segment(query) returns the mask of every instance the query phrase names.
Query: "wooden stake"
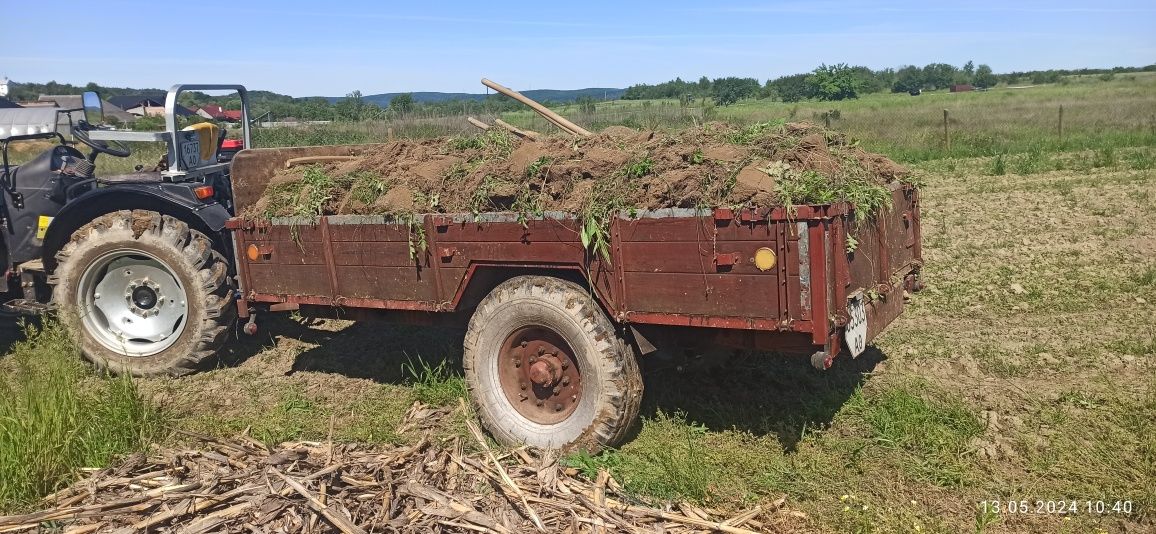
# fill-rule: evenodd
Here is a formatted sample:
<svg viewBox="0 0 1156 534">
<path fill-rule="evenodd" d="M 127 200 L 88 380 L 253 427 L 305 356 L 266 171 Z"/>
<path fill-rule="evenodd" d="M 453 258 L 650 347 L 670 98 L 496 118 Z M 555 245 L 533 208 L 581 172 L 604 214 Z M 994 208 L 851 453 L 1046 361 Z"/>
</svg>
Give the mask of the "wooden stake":
<svg viewBox="0 0 1156 534">
<path fill-rule="evenodd" d="M 536 112 L 555 125 L 564 131 L 575 135 L 584 136 L 590 136 L 592 133 L 566 119 L 554 112 L 546 108 L 537 102 L 511 89 L 505 87 L 490 80 L 482 78 L 482 84 L 510 97 L 530 107 Z"/>
<path fill-rule="evenodd" d="M 474 126 L 483 130 L 490 130 L 491 126 L 473 117 L 467 117 L 467 121 Z"/>
<path fill-rule="evenodd" d="M 499 119 L 494 119 L 494 124 L 511 132 L 520 137 L 528 138 L 537 141 L 540 137 L 539 133 L 520 129 Z"/>
<path fill-rule="evenodd" d="M 944 139 L 945 151 L 950 151 L 951 147 L 951 143 L 949 129 L 948 127 L 949 113 L 947 109 L 943 109 L 943 119 Z"/>
<path fill-rule="evenodd" d="M 1064 109 L 1062 103 L 1059 107 L 1058 120 L 1058 136 L 1062 144 L 1064 137 L 1064 132 L 1063 121 Z"/>
</svg>

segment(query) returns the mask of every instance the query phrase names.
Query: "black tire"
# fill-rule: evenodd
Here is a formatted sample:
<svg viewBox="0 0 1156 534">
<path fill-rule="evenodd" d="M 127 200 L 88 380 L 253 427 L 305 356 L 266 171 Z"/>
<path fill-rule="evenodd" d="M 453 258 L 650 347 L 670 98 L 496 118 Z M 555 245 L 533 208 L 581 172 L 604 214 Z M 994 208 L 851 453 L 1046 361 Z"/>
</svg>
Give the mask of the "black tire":
<svg viewBox="0 0 1156 534">
<path fill-rule="evenodd" d="M 210 239 L 178 219 L 152 211 L 124 210 L 100 216 L 73 233 L 71 241 L 56 254 L 57 266 L 49 281 L 54 285 L 53 298 L 60 318 L 73 334 L 86 358 L 98 367 L 119 374 L 130 374 L 134 376 L 185 375 L 195 371 L 214 358 L 236 319 L 235 295 L 230 285 L 227 260 L 214 249 Z M 93 313 L 93 307 L 78 292 L 87 275 L 102 258 L 115 258 L 121 254 L 128 255 L 142 253 L 161 263 L 165 270 L 183 289 L 181 318 L 165 342 L 170 344 L 153 354 L 132 354 L 126 349 L 116 350 L 100 339 L 90 320 L 82 320 L 81 313 Z"/>
<path fill-rule="evenodd" d="M 507 445 L 528 445 L 545 448 L 577 448 L 592 452 L 620 444 L 637 421 L 643 386 L 634 348 L 617 335 L 614 326 L 587 290 L 574 283 L 546 276 L 519 276 L 500 284 L 480 304 L 471 318 L 465 338 L 463 366 L 471 400 L 483 423 L 498 441 Z M 569 348 L 566 360 L 575 363 L 580 376 L 575 385 L 578 395 L 566 412 L 557 409 L 563 420 L 544 424 L 530 419 L 525 413 L 529 405 L 516 406 L 510 392 L 503 389 L 503 373 L 511 372 L 498 366 L 508 364 L 506 356 L 518 337 L 528 329 L 541 332 Z M 536 380 L 528 392 L 524 381 L 521 390 L 534 396 L 539 389 Z M 551 404 L 556 397 L 545 397 Z M 535 402 L 534 398 L 522 399 L 527 402 Z M 527 347 L 523 339 L 519 347 Z M 543 394 L 551 395 L 546 387 Z"/>
</svg>

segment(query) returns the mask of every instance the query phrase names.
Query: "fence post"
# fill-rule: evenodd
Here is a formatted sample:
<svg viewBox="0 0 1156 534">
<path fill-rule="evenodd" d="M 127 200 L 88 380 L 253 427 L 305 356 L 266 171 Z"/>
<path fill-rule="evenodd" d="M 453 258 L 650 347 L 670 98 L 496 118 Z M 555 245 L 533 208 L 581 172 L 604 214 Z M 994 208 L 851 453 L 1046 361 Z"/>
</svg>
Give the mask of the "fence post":
<svg viewBox="0 0 1156 534">
<path fill-rule="evenodd" d="M 1064 109 L 1062 103 L 1059 107 L 1058 122 L 1058 133 L 1061 144 L 1064 138 L 1063 118 L 1064 114 Z"/>
<path fill-rule="evenodd" d="M 388 142 L 393 142 L 394 140 L 394 131 L 392 127 L 388 127 L 387 130 L 387 138 Z"/>
<path fill-rule="evenodd" d="M 943 119 L 944 139 L 945 151 L 950 151 L 951 145 L 950 134 L 948 124 L 949 117 L 949 113 L 947 109 L 943 109 Z"/>
</svg>

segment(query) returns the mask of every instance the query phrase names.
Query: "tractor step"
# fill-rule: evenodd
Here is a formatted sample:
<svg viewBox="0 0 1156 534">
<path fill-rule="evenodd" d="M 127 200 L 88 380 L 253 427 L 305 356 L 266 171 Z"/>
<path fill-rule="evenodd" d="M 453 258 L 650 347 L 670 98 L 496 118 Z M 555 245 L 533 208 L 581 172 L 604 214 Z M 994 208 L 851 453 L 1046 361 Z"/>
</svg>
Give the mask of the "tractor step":
<svg viewBox="0 0 1156 534">
<path fill-rule="evenodd" d="M 13 299 L 0 306 L 0 310 L 6 313 L 13 314 L 33 316 L 42 316 L 54 308 L 50 304 L 32 300 L 24 299 Z"/>
</svg>

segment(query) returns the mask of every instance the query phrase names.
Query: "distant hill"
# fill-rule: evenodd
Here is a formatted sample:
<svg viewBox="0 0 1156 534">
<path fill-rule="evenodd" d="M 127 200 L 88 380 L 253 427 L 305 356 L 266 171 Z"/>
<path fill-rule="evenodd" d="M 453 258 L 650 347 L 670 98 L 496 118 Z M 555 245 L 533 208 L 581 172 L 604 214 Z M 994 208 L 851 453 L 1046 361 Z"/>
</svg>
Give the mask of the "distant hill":
<svg viewBox="0 0 1156 534">
<path fill-rule="evenodd" d="M 539 102 L 572 102 L 583 96 L 589 96 L 599 100 L 615 100 L 620 98 L 626 89 L 610 88 L 584 88 L 586 89 L 564 90 L 544 89 L 520 91 L 526 96 Z M 410 92 L 414 101 L 420 103 L 441 102 L 455 100 L 467 100 L 482 101 L 488 96 L 483 93 Z M 393 98 L 403 93 L 386 93 L 363 96 L 364 101 L 383 107 L 387 107 Z M 346 97 L 324 97 L 332 103 L 339 101 Z"/>
</svg>

